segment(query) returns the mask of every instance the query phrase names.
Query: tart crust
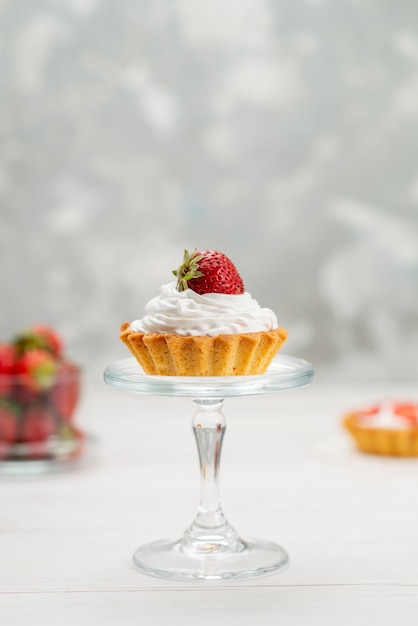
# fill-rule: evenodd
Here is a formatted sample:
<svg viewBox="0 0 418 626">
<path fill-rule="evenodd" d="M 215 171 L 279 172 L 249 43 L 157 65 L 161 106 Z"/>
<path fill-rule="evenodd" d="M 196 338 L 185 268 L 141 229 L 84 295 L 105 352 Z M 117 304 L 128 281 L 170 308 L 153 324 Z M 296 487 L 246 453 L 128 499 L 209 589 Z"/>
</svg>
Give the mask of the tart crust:
<svg viewBox="0 0 418 626">
<path fill-rule="evenodd" d="M 275 330 L 236 334 L 223 334 L 216 336 L 192 336 L 184 337 L 176 334 L 142 333 L 131 331 L 129 322 L 124 322 L 120 329 L 120 338 L 139 362 L 146 374 L 170 376 L 234 376 L 263 374 L 287 338 L 287 331 L 280 327 Z"/>
<path fill-rule="evenodd" d="M 349 413 L 344 417 L 343 422 L 345 428 L 352 436 L 357 446 L 361 451 L 373 454 L 388 456 L 403 457 L 418 457 L 418 428 L 413 428 L 402 430 L 398 430 L 379 428 L 372 428 L 359 425 L 358 416 L 356 413 Z"/>
</svg>

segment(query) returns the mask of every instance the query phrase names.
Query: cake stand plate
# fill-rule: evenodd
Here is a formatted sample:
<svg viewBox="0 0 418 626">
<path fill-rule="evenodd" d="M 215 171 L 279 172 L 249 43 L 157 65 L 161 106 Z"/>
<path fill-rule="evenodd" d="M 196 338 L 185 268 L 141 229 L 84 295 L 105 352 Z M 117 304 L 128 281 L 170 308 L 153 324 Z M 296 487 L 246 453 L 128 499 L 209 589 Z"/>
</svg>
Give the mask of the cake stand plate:
<svg viewBox="0 0 418 626">
<path fill-rule="evenodd" d="M 209 377 L 174 377 L 146 375 L 134 358 L 120 360 L 108 366 L 103 374 L 106 383 L 122 390 L 145 395 L 189 397 L 195 408 L 192 425 L 198 449 L 200 466 L 200 503 L 196 517 L 180 538 L 176 540 L 161 540 L 139 547 L 133 555 L 134 564 L 143 573 L 164 578 L 180 580 L 193 579 L 213 580 L 226 579 L 247 579 L 279 571 L 288 564 L 288 554 L 284 548 L 270 541 L 242 538 L 226 519 L 221 507 L 219 497 L 219 472 L 222 443 L 227 423 L 222 412 L 224 398 L 230 397 L 257 396 L 294 389 L 309 384 L 314 375 L 314 370 L 310 363 L 302 359 L 280 354 L 273 361 L 265 374 L 253 376 Z"/>
</svg>

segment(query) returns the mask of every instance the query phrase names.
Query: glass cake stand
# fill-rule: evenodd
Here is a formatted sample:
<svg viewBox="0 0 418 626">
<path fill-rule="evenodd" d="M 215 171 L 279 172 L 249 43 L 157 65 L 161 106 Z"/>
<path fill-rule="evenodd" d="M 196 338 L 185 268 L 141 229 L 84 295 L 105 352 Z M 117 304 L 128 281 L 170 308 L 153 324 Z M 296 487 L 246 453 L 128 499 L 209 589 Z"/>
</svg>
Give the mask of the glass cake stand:
<svg viewBox="0 0 418 626">
<path fill-rule="evenodd" d="M 226 425 L 222 410 L 224 398 L 231 397 L 256 396 L 289 390 L 309 384 L 314 374 L 313 366 L 305 360 L 285 355 L 277 355 L 264 375 L 221 377 L 179 377 L 146 375 L 134 358 L 120 360 L 108 366 L 103 374 L 106 383 L 122 390 L 146 395 L 188 397 L 192 400 L 195 409 L 192 424 L 199 454 L 201 491 L 200 502 L 195 519 L 179 539 L 155 541 L 138 548 L 133 555 L 134 565 L 144 573 L 164 578 L 181 580 L 190 579 L 218 580 L 223 579 L 247 579 L 278 571 L 288 563 L 288 553 L 280 546 L 267 540 L 243 539 L 226 519 L 221 507 L 219 497 L 219 471 L 222 443 Z"/>
</svg>

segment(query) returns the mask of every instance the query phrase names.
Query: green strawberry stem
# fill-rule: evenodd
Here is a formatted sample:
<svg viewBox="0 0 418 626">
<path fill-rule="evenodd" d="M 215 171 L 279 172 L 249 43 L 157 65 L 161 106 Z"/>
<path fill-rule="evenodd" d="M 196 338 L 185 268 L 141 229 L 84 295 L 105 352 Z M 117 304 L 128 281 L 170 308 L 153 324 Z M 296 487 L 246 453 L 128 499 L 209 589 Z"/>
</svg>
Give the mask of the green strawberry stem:
<svg viewBox="0 0 418 626">
<path fill-rule="evenodd" d="M 177 283 L 176 287 L 179 292 L 185 291 L 188 287 L 188 281 L 197 278 L 202 277 L 203 273 L 199 271 L 199 262 L 203 257 L 202 255 L 198 255 L 196 248 L 192 253 L 187 250 L 184 250 L 183 262 L 177 270 L 173 270 L 173 274 L 177 277 Z"/>
</svg>

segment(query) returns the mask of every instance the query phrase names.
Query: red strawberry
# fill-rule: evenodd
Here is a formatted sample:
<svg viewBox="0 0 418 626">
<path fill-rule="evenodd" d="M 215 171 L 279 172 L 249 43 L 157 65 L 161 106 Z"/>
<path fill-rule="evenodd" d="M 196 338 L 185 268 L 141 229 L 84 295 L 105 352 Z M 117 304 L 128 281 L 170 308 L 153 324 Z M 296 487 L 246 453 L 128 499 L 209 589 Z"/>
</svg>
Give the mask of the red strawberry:
<svg viewBox="0 0 418 626">
<path fill-rule="evenodd" d="M 16 363 L 14 369 L 14 373 L 22 377 L 20 379 L 24 386 L 33 391 L 40 391 L 48 389 L 52 386 L 56 378 L 57 368 L 57 363 L 54 357 L 48 352 L 38 348 L 26 351 Z"/>
<path fill-rule="evenodd" d="M 18 438 L 19 419 L 19 411 L 17 405 L 7 400 L 0 399 L 0 440 L 12 443 Z"/>
<path fill-rule="evenodd" d="M 38 348 L 48 351 L 56 357 L 60 357 L 63 351 L 63 346 L 62 341 L 58 333 L 48 326 L 44 324 L 37 323 L 33 325 L 25 331 L 21 333 L 15 338 L 14 342 L 18 350 L 20 355 L 24 354 L 26 351 Z"/>
<path fill-rule="evenodd" d="M 244 289 L 243 282 L 235 266 L 230 259 L 220 252 L 212 250 L 199 251 L 195 250 L 190 253 L 185 249 L 183 263 L 173 273 L 177 278 L 177 291 L 183 291 L 188 288 L 199 294 L 213 293 L 234 294 L 244 294 Z"/>
<path fill-rule="evenodd" d="M 80 388 L 80 372 L 76 365 L 70 362 L 66 361 L 60 363 L 57 375 L 56 383 L 51 390 L 50 396 L 60 418 L 67 421 L 70 420 L 79 398 Z"/>
<path fill-rule="evenodd" d="M 12 386 L 12 374 L 15 361 L 16 357 L 16 349 L 13 345 L 5 343 L 0 343 L 0 396 L 5 395 L 9 392 Z"/>
<path fill-rule="evenodd" d="M 28 408 L 24 413 L 20 437 L 23 442 L 34 442 L 45 441 L 51 436 L 55 434 L 56 429 L 54 417 L 51 411 L 41 405 L 35 405 Z"/>
<path fill-rule="evenodd" d="M 11 373 L 17 356 L 16 352 L 16 348 L 12 344 L 6 343 L 0 343 L 0 374 L 7 373 Z"/>
<path fill-rule="evenodd" d="M 63 343 L 60 337 L 57 332 L 47 325 L 38 323 L 32 326 L 32 330 L 37 337 L 41 338 L 44 342 L 44 348 L 48 350 L 57 357 L 61 356 L 63 351 Z"/>
<path fill-rule="evenodd" d="M 395 414 L 405 418 L 410 422 L 412 426 L 418 426 L 418 405 L 410 403 L 395 403 L 393 409 Z"/>
<path fill-rule="evenodd" d="M 380 408 L 379 405 L 372 405 L 368 407 L 355 412 L 361 417 L 368 417 L 372 415 L 374 415 L 378 413 Z"/>
</svg>

